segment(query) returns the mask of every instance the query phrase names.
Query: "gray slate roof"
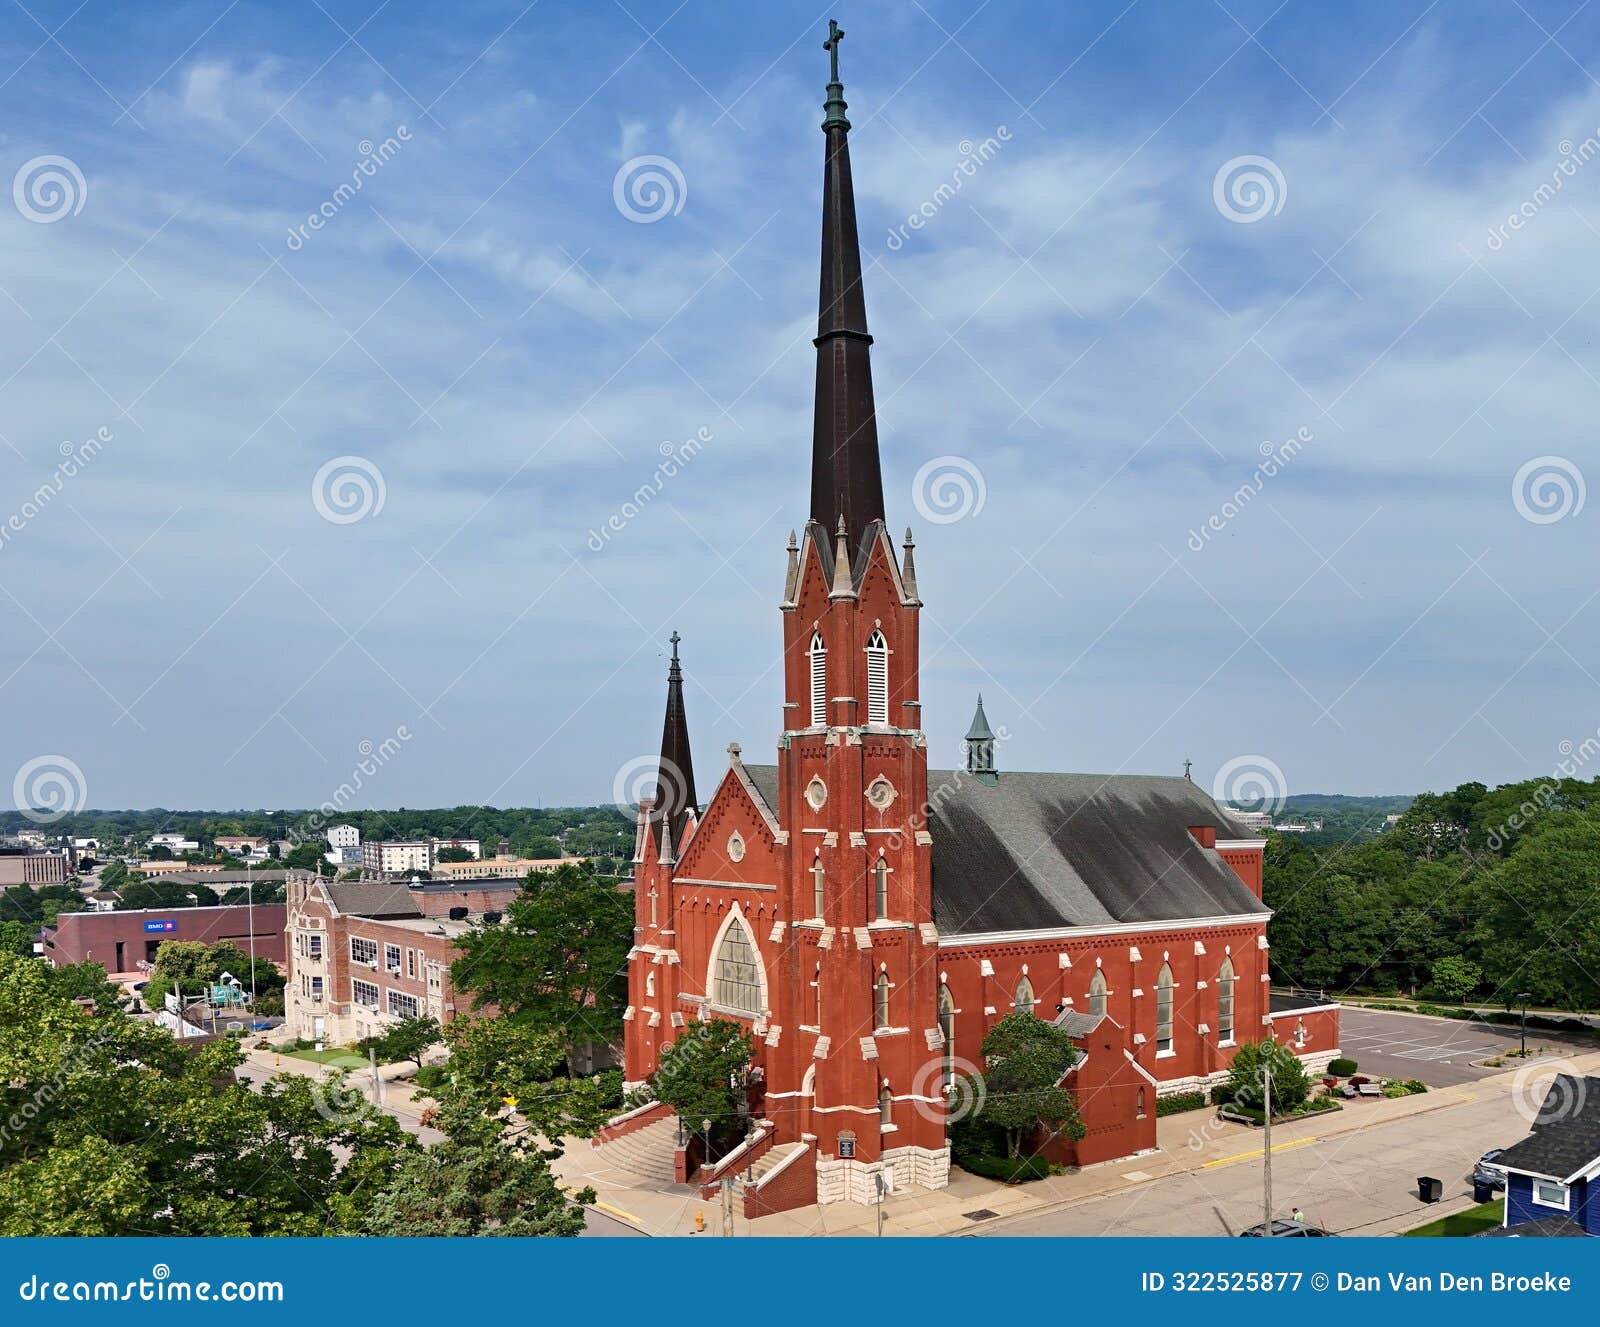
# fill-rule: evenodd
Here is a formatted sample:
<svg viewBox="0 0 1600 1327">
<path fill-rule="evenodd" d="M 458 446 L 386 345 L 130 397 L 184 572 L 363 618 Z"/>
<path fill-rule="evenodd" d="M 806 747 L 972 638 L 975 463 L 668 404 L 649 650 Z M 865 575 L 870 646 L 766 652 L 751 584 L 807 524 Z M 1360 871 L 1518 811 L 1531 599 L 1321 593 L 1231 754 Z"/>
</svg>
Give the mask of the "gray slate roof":
<svg viewBox="0 0 1600 1327">
<path fill-rule="evenodd" d="M 1505 1150 L 1495 1163 L 1507 1168 L 1565 1180 L 1600 1157 L 1600 1077 L 1562 1074 L 1553 1079 L 1529 1137 Z"/>
<path fill-rule="evenodd" d="M 929 771 L 929 831 L 932 837 L 932 889 L 936 924 L 945 934 L 1061 928 L 1263 913 L 1265 908 L 1216 852 L 1199 847 L 1188 828 L 1213 827 L 1220 838 L 1253 838 L 1199 787 L 1183 777 L 1002 772 L 992 785 L 961 771 Z M 746 772 L 771 809 L 777 810 L 777 767 L 746 765 Z"/>
</svg>

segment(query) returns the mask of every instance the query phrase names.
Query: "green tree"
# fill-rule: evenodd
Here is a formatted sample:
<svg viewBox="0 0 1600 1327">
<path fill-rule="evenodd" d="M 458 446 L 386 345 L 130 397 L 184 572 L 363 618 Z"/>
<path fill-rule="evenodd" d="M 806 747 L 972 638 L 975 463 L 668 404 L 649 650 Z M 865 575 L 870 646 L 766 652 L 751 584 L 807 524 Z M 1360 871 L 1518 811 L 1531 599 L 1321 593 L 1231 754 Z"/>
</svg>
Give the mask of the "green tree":
<svg viewBox="0 0 1600 1327">
<path fill-rule="evenodd" d="M 1483 874 L 1478 891 L 1479 913 L 1475 936 L 1489 980 L 1501 994 L 1529 991 L 1536 1002 L 1567 1008 L 1595 1009 L 1600 1003 L 1600 906 L 1595 905 L 1600 884 L 1600 815 L 1588 812 L 1556 812 L 1533 824 L 1508 857 Z"/>
<path fill-rule="evenodd" d="M 1085 1131 L 1071 1093 L 1060 1082 L 1079 1057 L 1066 1031 L 1028 1015 L 1010 1014 L 1001 1019 L 987 1034 L 980 1048 L 985 1062 L 979 1119 L 1005 1131 L 1008 1157 L 1017 1158 L 1028 1135 L 1039 1129 L 1082 1139 Z"/>
<path fill-rule="evenodd" d="M 718 1155 L 743 1137 L 745 1086 L 754 1048 L 749 1035 L 739 1023 L 719 1018 L 689 1024 L 661 1053 L 659 1069 L 648 1080 L 654 1099 L 672 1108 L 686 1129 L 703 1139 L 710 1155 Z M 710 1121 L 709 1135 L 704 1122 Z"/>
<path fill-rule="evenodd" d="M 404 1060 L 413 1062 L 420 1071 L 425 1053 L 441 1041 L 441 1028 L 437 1020 L 430 1016 L 419 1016 L 402 1020 L 386 1029 L 380 1036 L 369 1038 L 360 1045 L 361 1050 L 370 1047 L 384 1063 L 392 1063 Z"/>
<path fill-rule="evenodd" d="M 298 845 L 282 858 L 282 865 L 287 868 L 312 871 L 326 877 L 331 877 L 336 869 L 326 859 L 326 846 L 320 842 L 308 841 Z"/>
<path fill-rule="evenodd" d="M 198 941 L 164 941 L 159 946 L 144 995 L 145 1004 L 152 1009 L 160 1008 L 169 990 L 180 989 L 186 999 L 199 998 L 204 987 L 222 983 L 224 973 L 231 974 L 246 993 L 251 989 L 251 957 L 231 940 L 210 944 Z M 273 964 L 258 955 L 255 961 L 255 982 L 259 1009 L 280 1008 L 285 978 Z"/>
<path fill-rule="evenodd" d="M 584 865 L 565 865 L 550 873 L 531 871 L 518 895 L 508 903 L 501 922 L 472 929 L 456 942 L 460 954 L 451 967 L 456 989 L 471 992 L 474 1010 L 493 1005 L 504 1016 L 542 1030 L 560 1030 L 570 1047 L 585 1041 L 611 1042 L 621 1035 L 621 1012 L 626 1003 L 625 966 L 632 942 L 633 910 L 631 898 Z"/>
<path fill-rule="evenodd" d="M 475 860 L 471 851 L 462 847 L 446 847 L 439 850 L 436 856 L 436 860 L 441 863 L 457 863 Z"/>
<path fill-rule="evenodd" d="M 121 897 L 115 906 L 117 910 L 173 909 L 195 906 L 214 906 L 220 901 L 214 889 L 202 884 L 188 884 L 158 877 L 150 880 L 129 880 L 120 890 Z M 189 899 L 190 894 L 194 894 L 197 902 Z"/>
<path fill-rule="evenodd" d="M 1444 955 L 1434 963 L 1431 974 L 1431 983 L 1445 998 L 1455 1001 L 1465 1000 L 1482 983 L 1482 973 L 1478 965 L 1459 955 Z"/>
<path fill-rule="evenodd" d="M 538 835 L 527 840 L 520 846 L 520 855 L 527 859 L 543 860 L 558 859 L 565 855 L 562 846 L 558 840 L 548 835 Z"/>
<path fill-rule="evenodd" d="M 512 1120 L 488 1117 L 459 1105 L 446 1104 L 440 1115 L 445 1141 L 425 1151 L 412 1152 L 401 1161 L 389 1185 L 374 1198 L 363 1227 L 366 1234 L 407 1237 L 530 1236 L 571 1237 L 583 1233 L 583 1205 L 595 1202 L 595 1192 L 588 1187 L 569 1197 L 560 1187 L 544 1155 L 519 1143 Z"/>
<path fill-rule="evenodd" d="M 1233 1099 L 1240 1104 L 1258 1111 L 1262 1110 L 1266 1092 L 1267 1073 L 1270 1068 L 1272 1109 L 1274 1116 L 1290 1111 L 1303 1104 L 1309 1096 L 1310 1084 L 1303 1064 L 1291 1049 L 1269 1036 L 1257 1042 L 1244 1042 L 1237 1049 L 1229 1070 L 1229 1081 L 1233 1090 Z"/>
<path fill-rule="evenodd" d="M 243 1053 L 230 1038 L 197 1044 L 175 1040 L 162 1029 L 115 1008 L 89 1013 L 55 990 L 46 965 L 0 953 L 0 1119 L 20 1124 L 0 1131 L 0 1235 L 186 1236 L 355 1234 L 373 1194 L 386 1187 L 402 1156 L 419 1145 L 389 1117 L 373 1113 L 331 1118 L 318 1085 L 303 1077 L 274 1079 L 257 1092 L 232 1080 Z"/>
<path fill-rule="evenodd" d="M 460 1017 L 447 1024 L 443 1034 L 450 1053 L 447 1067 L 450 1078 L 441 1095 L 483 1114 L 498 1114 L 511 1099 L 526 1130 L 554 1149 L 563 1137 L 591 1137 L 613 1112 L 611 1101 L 596 1079 L 563 1074 L 567 1042 L 562 1034 L 499 1017 Z"/>
<path fill-rule="evenodd" d="M 23 957 L 33 957 L 33 928 L 21 922 L 12 920 L 0 921 L 0 951 Z"/>
</svg>

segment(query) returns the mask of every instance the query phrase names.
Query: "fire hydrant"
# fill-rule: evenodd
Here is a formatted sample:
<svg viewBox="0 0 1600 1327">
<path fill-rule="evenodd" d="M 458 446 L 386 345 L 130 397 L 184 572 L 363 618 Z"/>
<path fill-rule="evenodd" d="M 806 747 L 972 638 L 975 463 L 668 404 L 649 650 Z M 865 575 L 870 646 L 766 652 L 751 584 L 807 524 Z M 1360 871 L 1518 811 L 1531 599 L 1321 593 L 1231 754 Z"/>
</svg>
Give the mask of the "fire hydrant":
<svg viewBox="0 0 1600 1327">
<path fill-rule="evenodd" d="M 705 1218 L 703 1212 L 697 1211 L 694 1218 L 695 1228 L 695 1233 L 703 1233 L 705 1228 Z"/>
</svg>

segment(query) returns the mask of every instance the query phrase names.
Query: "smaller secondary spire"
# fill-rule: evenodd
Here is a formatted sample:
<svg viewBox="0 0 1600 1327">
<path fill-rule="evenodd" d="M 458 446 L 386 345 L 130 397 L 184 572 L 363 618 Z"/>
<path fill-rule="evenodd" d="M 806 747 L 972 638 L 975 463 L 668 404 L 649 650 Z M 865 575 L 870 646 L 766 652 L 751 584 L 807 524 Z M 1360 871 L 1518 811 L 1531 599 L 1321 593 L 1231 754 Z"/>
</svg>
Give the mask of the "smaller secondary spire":
<svg viewBox="0 0 1600 1327">
<path fill-rule="evenodd" d="M 683 690 L 683 675 L 678 649 L 681 637 L 675 630 L 670 637 L 672 651 L 668 679 L 668 693 L 655 791 L 655 804 L 650 817 L 662 827 L 663 845 L 681 843 L 687 815 L 697 809 L 692 759 Z"/>
<path fill-rule="evenodd" d="M 967 771 L 984 783 L 996 784 L 998 780 L 994 759 L 995 736 L 986 717 L 980 692 L 972 722 L 965 740 L 967 745 Z"/>
</svg>

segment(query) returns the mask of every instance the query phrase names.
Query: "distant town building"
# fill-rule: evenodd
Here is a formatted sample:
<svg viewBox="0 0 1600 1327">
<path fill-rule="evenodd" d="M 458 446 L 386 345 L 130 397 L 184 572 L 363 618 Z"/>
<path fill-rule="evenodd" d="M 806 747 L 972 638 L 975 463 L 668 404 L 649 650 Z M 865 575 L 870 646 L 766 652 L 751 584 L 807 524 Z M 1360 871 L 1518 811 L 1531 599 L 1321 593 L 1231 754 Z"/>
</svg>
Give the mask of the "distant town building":
<svg viewBox="0 0 1600 1327">
<path fill-rule="evenodd" d="M 158 847 L 167 848 L 175 857 L 184 853 L 200 853 L 200 843 L 180 833 L 160 833 L 152 836 L 148 842 L 148 848 L 153 850 Z"/>
<path fill-rule="evenodd" d="M 256 956 L 283 968 L 286 907 L 283 903 L 256 904 L 253 911 L 244 905 L 100 912 L 60 913 L 54 926 L 44 928 L 44 956 L 57 967 L 86 961 L 99 962 L 112 976 L 137 977 L 140 962 L 153 962 L 158 945 L 167 940 L 200 941 L 211 945 L 227 939 L 249 954 L 253 943 Z"/>
<path fill-rule="evenodd" d="M 455 941 L 489 912 L 501 910 L 522 886 L 520 877 L 477 881 L 470 884 L 391 881 L 332 882 L 296 870 L 288 879 L 286 1024 L 298 1037 L 339 1045 L 378 1033 L 399 1019 L 427 1015 L 446 1023 L 459 1012 L 448 968 L 456 956 Z"/>
<path fill-rule="evenodd" d="M 259 836 L 220 835 L 215 837 L 214 842 L 218 850 L 242 858 L 266 858 L 268 854 L 269 839 Z"/>
<path fill-rule="evenodd" d="M 101 850 L 100 842 L 97 838 L 87 837 L 83 838 L 75 837 L 72 841 L 72 847 L 77 851 L 93 856 L 98 856 Z"/>
<path fill-rule="evenodd" d="M 145 877 L 165 877 L 179 875 L 201 873 L 222 873 L 226 868 L 220 863 L 187 863 L 176 860 L 149 860 L 135 863 L 130 869 L 131 872 Z"/>
<path fill-rule="evenodd" d="M 330 849 L 334 850 L 349 849 L 358 849 L 361 845 L 361 833 L 357 827 L 346 823 L 328 828 L 325 837 Z"/>
<path fill-rule="evenodd" d="M 1272 827 L 1272 817 L 1269 811 L 1246 811 L 1225 807 L 1228 816 L 1244 828 L 1256 833 Z"/>
<path fill-rule="evenodd" d="M 553 871 L 562 866 L 580 864 L 590 859 L 583 857 L 567 857 L 548 859 L 498 858 L 455 863 L 436 862 L 432 870 L 433 879 L 452 881 L 485 880 L 500 877 L 514 877 L 520 880 L 530 871 Z"/>
<path fill-rule="evenodd" d="M 416 871 L 430 871 L 433 866 L 433 848 L 430 840 L 408 841 L 367 841 L 361 845 L 361 865 L 364 872 L 370 875 L 385 875 Z"/>
<path fill-rule="evenodd" d="M 74 869 L 67 853 L 36 850 L 33 845 L 14 840 L 11 844 L 0 846 L 0 890 L 18 885 L 36 886 L 65 883 Z"/>
<path fill-rule="evenodd" d="M 1299 833 L 1320 832 L 1323 828 L 1323 820 L 1319 818 L 1310 818 L 1300 822 L 1279 822 L 1269 826 L 1279 833 Z"/>
<path fill-rule="evenodd" d="M 475 861 L 482 858 L 481 840 L 474 838 L 432 838 L 431 843 L 436 861 L 439 851 L 446 849 L 465 849 Z"/>
</svg>

